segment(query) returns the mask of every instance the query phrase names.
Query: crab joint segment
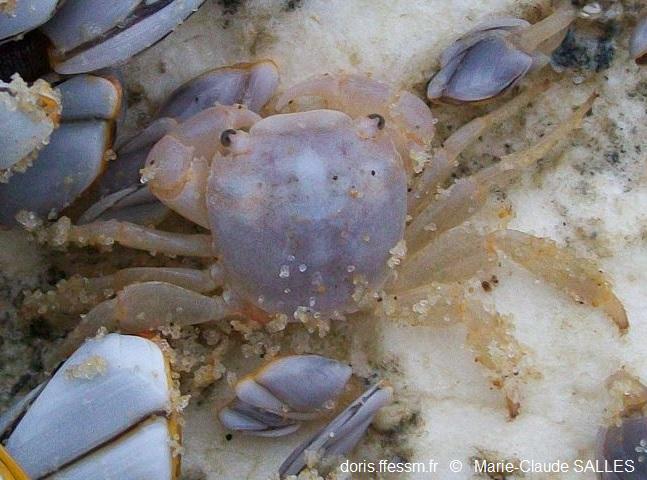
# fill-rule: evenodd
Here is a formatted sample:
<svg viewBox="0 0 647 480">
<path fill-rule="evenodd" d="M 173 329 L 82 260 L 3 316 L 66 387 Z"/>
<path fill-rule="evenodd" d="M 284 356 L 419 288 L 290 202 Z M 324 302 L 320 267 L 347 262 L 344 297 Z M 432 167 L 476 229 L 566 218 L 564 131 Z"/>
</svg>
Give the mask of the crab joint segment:
<svg viewBox="0 0 647 480">
<path fill-rule="evenodd" d="M 147 267 L 137 267 L 120 270 L 113 274 L 100 277 L 90 278 L 75 276 L 57 282 L 56 289 L 43 292 L 39 290 L 27 293 L 20 312 L 29 320 L 40 316 L 55 317 L 59 315 L 80 315 L 110 297 L 127 286 L 137 283 L 156 281 L 165 282 L 185 288 L 198 293 L 206 293 L 211 292 L 222 286 L 224 274 L 221 267 L 215 264 L 204 270 L 184 268 Z"/>
<path fill-rule="evenodd" d="M 477 118 L 462 126 L 445 141 L 442 148 L 435 152 L 431 163 L 427 165 L 413 187 L 408 199 L 409 213 L 414 216 L 427 206 L 437 189 L 447 181 L 456 167 L 456 159 L 468 146 L 474 142 L 485 132 L 494 126 L 502 123 L 517 113 L 527 104 L 531 102 L 540 94 L 547 90 L 550 84 L 546 81 L 528 88 L 502 106 L 488 114 Z"/>
<path fill-rule="evenodd" d="M 211 236 L 203 234 L 185 234 L 166 232 L 153 229 L 126 222 L 121 222 L 116 220 L 98 221 L 84 225 L 72 225 L 70 219 L 62 216 L 56 223 L 44 229 L 39 229 L 35 232 L 40 242 L 57 247 L 61 247 L 71 243 L 81 246 L 93 245 L 103 247 L 111 247 L 115 242 L 131 248 L 170 255 L 183 255 L 201 257 L 211 257 L 215 256 L 212 246 Z"/>
<path fill-rule="evenodd" d="M 179 325 L 193 325 L 221 319 L 239 313 L 241 307 L 235 299 L 218 296 L 208 297 L 174 285 L 162 282 L 145 282 L 127 286 L 113 299 L 103 302 L 90 311 L 60 345 L 53 348 L 45 357 L 44 362 L 46 366 L 51 368 L 77 348 L 85 339 L 94 335 L 102 327 L 110 329 L 120 329 L 125 332 L 137 333 L 172 324 Z"/>
<path fill-rule="evenodd" d="M 448 189 L 439 194 L 439 198 L 421 211 L 407 228 L 406 235 L 407 244 L 409 251 L 414 252 L 423 246 L 430 238 L 458 225 L 483 206 L 491 189 L 495 186 L 505 186 L 518 177 L 524 169 L 532 165 L 543 157 L 572 131 L 580 127 L 582 121 L 591 109 L 597 94 L 593 94 L 558 128 L 547 134 L 536 144 L 524 150 L 504 156 L 499 163 L 483 169 L 472 176 L 460 179 Z M 435 227 L 430 230 L 430 224 Z"/>
<path fill-rule="evenodd" d="M 532 236 L 518 231 L 505 230 L 492 233 L 489 237 L 495 248 L 510 256 L 513 260 L 558 288 L 562 289 L 577 301 L 599 308 L 607 314 L 622 332 L 626 332 L 629 326 L 627 315 L 622 304 L 613 292 L 610 283 L 594 263 L 586 259 L 576 257 L 571 251 L 559 247 L 551 240 Z"/>
<path fill-rule="evenodd" d="M 6 449 L 33 480 L 44 478 L 74 480 L 93 478 L 150 478 L 169 480 L 176 478 L 178 463 L 170 444 L 177 432 L 176 421 L 168 412 L 172 412 L 170 376 L 167 363 L 161 351 L 154 343 L 139 337 L 112 334 L 86 342 L 68 359 L 31 403 L 24 405 L 24 415 L 8 433 Z"/>
</svg>

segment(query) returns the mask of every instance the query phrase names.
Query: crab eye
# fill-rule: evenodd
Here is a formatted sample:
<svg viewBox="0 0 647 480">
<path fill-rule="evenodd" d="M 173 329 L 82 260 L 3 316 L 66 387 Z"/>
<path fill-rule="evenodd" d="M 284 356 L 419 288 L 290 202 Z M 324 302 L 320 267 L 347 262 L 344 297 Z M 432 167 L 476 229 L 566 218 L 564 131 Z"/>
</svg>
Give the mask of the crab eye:
<svg viewBox="0 0 647 480">
<path fill-rule="evenodd" d="M 223 146 L 227 147 L 231 146 L 232 141 L 230 136 L 238 134 L 237 133 L 237 131 L 233 129 L 226 129 L 228 130 L 223 131 L 220 137 L 220 141 Z"/>
<path fill-rule="evenodd" d="M 379 114 L 375 113 L 368 115 L 368 118 L 373 120 L 377 119 L 377 127 L 380 131 L 381 130 L 385 127 L 385 121 L 384 117 Z"/>
</svg>

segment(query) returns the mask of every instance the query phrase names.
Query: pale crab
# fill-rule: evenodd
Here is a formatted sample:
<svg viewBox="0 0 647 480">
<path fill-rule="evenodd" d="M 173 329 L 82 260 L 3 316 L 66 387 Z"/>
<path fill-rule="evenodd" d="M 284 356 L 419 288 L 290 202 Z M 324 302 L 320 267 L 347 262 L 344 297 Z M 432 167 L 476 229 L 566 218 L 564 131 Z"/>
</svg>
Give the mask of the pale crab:
<svg viewBox="0 0 647 480">
<path fill-rule="evenodd" d="M 413 94 L 397 90 L 377 80 L 358 75 L 320 75 L 288 89 L 275 103 L 279 112 L 299 97 L 320 97 L 326 108 L 262 117 L 244 107 L 217 105 L 196 114 L 169 132 L 151 149 L 142 177 L 157 198 L 184 217 L 211 231 L 208 235 L 171 233 L 116 220 L 74 225 L 66 218 L 36 232 L 41 240 L 60 247 L 70 243 L 106 247 L 115 243 L 152 252 L 219 259 L 209 269 L 132 268 L 108 277 L 87 279 L 41 298 L 52 306 L 60 293 L 67 300 L 82 291 L 88 313 L 66 339 L 48 354 L 46 364 L 52 367 L 101 327 L 135 333 L 169 324 L 188 326 L 240 315 L 264 324 L 278 317 L 285 320 L 338 319 L 361 311 L 415 324 L 441 319 L 465 321 L 468 329 L 467 341 L 478 359 L 490 372 L 493 384 L 503 390 L 511 417 L 519 413 L 519 380 L 523 378 L 524 347 L 514 338 L 510 322 L 465 295 L 464 281 L 490 266 L 498 250 L 582 303 L 604 310 L 623 332 L 629 327 L 624 308 L 595 264 L 548 240 L 517 231 L 503 230 L 484 234 L 471 229 L 463 223 L 484 204 L 492 187 L 504 187 L 578 127 L 593 105 L 593 95 L 558 127 L 528 149 L 505 156 L 501 161 L 447 187 L 459 153 L 491 126 L 503 122 L 547 87 L 546 83 L 530 88 L 498 109 L 461 127 L 445 141 L 444 146 L 429 156 L 435 121 L 427 105 Z M 107 290 L 117 292 L 113 299 L 91 294 Z M 224 286 L 221 296 L 212 293 Z"/>
</svg>

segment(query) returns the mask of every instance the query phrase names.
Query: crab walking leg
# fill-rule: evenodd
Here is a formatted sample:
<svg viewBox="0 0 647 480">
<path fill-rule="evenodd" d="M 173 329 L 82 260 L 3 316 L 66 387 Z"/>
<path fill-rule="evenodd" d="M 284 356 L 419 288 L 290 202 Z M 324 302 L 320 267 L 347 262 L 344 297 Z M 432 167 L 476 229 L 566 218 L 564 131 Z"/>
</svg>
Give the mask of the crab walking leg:
<svg viewBox="0 0 647 480">
<path fill-rule="evenodd" d="M 496 249 L 511 257 L 517 263 L 556 287 L 563 290 L 577 301 L 603 310 L 613 321 L 622 332 L 626 332 L 629 326 L 627 315 L 622 304 L 613 292 L 610 283 L 596 265 L 590 260 L 578 257 L 570 250 L 557 246 L 555 242 L 549 239 L 536 237 L 519 231 L 511 230 L 502 230 L 490 234 L 489 238 Z"/>
<path fill-rule="evenodd" d="M 473 277 L 477 273 L 492 267 L 496 259 L 496 253 L 487 240 L 485 236 L 468 228 L 460 226 L 452 229 L 442 234 L 412 255 L 405 257 L 386 289 L 390 291 L 403 291 L 434 282 L 450 283 L 468 279 Z"/>
<path fill-rule="evenodd" d="M 520 343 L 513 334 L 514 327 L 508 317 L 487 311 L 481 303 L 473 300 L 467 302 L 466 307 L 465 323 L 467 327 L 467 342 L 475 355 L 475 360 L 483 365 L 486 369 L 493 385 L 504 393 L 509 414 L 512 419 L 518 415 L 520 408 L 520 382 L 526 377 L 538 376 L 538 372 L 525 365 L 526 356 L 530 353 L 528 347 Z"/>
<path fill-rule="evenodd" d="M 520 111 L 522 107 L 533 101 L 537 96 L 548 89 L 550 82 L 546 81 L 527 89 L 499 108 L 488 114 L 477 118 L 462 126 L 445 141 L 442 148 L 434 154 L 431 162 L 425 168 L 413 187 L 409 195 L 409 214 L 415 215 L 425 208 L 433 200 L 433 196 L 440 187 L 447 181 L 457 165 L 456 159 L 465 149 L 479 138 L 485 131 L 503 122 Z"/>
<path fill-rule="evenodd" d="M 386 318 L 396 323 L 408 326 L 423 326 L 435 321 L 451 323 L 461 319 L 465 316 L 466 307 L 463 287 L 458 284 L 431 283 L 406 290 L 389 290 L 383 294 L 379 303 L 377 312 L 382 314 Z"/>
<path fill-rule="evenodd" d="M 386 120 L 386 127 L 394 138 L 396 146 L 404 161 L 405 167 L 409 170 L 417 169 L 416 164 L 421 165 L 426 162 L 428 150 L 435 131 L 435 120 L 428 106 L 420 98 L 406 91 L 399 92 L 386 84 L 361 75 L 335 75 L 325 74 L 312 77 L 286 90 L 277 100 L 276 109 L 280 111 L 297 98 L 309 96 L 320 97 L 325 101 L 326 108 L 342 111 L 355 118 L 375 113 L 383 116 Z"/>
<path fill-rule="evenodd" d="M 223 269 L 218 265 L 212 265 L 209 269 L 203 270 L 186 268 L 142 267 L 124 269 L 109 275 L 93 278 L 89 278 L 78 276 L 62 280 L 56 285 L 56 289 L 45 292 L 38 290 L 26 294 L 21 311 L 24 318 L 31 319 L 38 317 L 50 318 L 59 315 L 78 315 L 87 311 L 129 285 L 145 282 L 156 281 L 168 283 L 182 287 L 198 293 L 208 293 L 223 285 Z"/>
<path fill-rule="evenodd" d="M 235 299 L 222 296 L 205 296 L 172 284 L 161 282 L 145 282 L 127 286 L 113 299 L 102 302 L 85 315 L 75 329 L 65 338 L 61 344 L 45 355 L 44 363 L 47 368 L 53 368 L 82 344 L 85 339 L 96 334 L 99 329 L 118 330 L 125 333 L 137 333 L 154 329 L 172 324 L 182 326 L 199 324 L 224 318 L 239 313 L 242 307 Z"/>
<path fill-rule="evenodd" d="M 70 219 L 62 216 L 56 223 L 42 230 L 37 230 L 38 241 L 57 247 L 61 247 L 71 243 L 81 246 L 112 246 L 115 242 L 130 248 L 174 256 L 214 257 L 215 253 L 212 247 L 212 236 L 205 234 L 185 234 L 166 232 L 126 222 L 122 222 L 115 220 L 99 221 L 83 225 L 72 225 Z"/>
<path fill-rule="evenodd" d="M 209 229 L 206 194 L 211 161 L 215 154 L 222 151 L 221 136 L 226 130 L 248 128 L 261 119 L 258 115 L 240 105 L 236 106 L 219 105 L 198 113 L 167 134 L 153 147 L 146 161 L 146 166 L 142 171 L 142 181 L 147 182 L 153 194 L 167 206 L 186 218 L 204 227 Z"/>
<path fill-rule="evenodd" d="M 475 359 L 485 367 L 493 385 L 503 391 L 510 416 L 515 417 L 519 410 L 519 382 L 528 376 L 537 375 L 531 368 L 526 368 L 524 361 L 529 352 L 528 348 L 519 342 L 513 334 L 514 327 L 509 318 L 487 311 L 480 302 L 465 298 L 464 286 L 455 283 L 432 283 L 407 290 L 389 291 L 382 299 L 379 306 L 386 318 L 407 326 L 418 326 L 464 324 L 467 329 L 467 342 L 475 355 Z"/>
<path fill-rule="evenodd" d="M 574 130 L 580 127 L 581 122 L 590 110 L 597 95 L 593 94 L 560 127 L 543 137 L 541 141 L 525 150 L 504 156 L 499 163 L 483 169 L 470 177 L 460 179 L 450 188 L 438 194 L 438 198 L 416 216 L 407 229 L 405 236 L 409 252 L 415 252 L 433 237 L 462 223 L 483 206 L 491 189 L 495 186 L 504 186 L 519 176 L 521 172 L 542 158 L 561 140 Z"/>
</svg>

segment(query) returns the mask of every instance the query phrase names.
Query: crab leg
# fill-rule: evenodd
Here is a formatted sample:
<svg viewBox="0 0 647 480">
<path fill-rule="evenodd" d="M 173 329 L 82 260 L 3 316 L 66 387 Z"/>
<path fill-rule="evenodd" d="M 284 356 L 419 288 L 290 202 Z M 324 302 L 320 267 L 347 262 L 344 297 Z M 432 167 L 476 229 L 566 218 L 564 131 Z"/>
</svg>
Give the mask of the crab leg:
<svg viewBox="0 0 647 480">
<path fill-rule="evenodd" d="M 64 246 L 71 243 L 81 246 L 112 246 L 115 242 L 130 248 L 174 256 L 177 255 L 203 257 L 214 257 L 211 235 L 205 234 L 186 234 L 166 232 L 129 223 L 113 220 L 99 221 L 84 225 L 72 225 L 68 217 L 63 217 L 46 229 L 37 230 L 38 239 L 43 243 L 58 247 Z"/>
<path fill-rule="evenodd" d="M 483 235 L 463 227 L 457 227 L 443 234 L 412 255 L 405 258 L 397 271 L 397 275 L 387 289 L 397 291 L 407 290 L 418 286 L 435 282 L 449 283 L 468 279 L 474 276 L 474 274 L 491 266 L 496 258 L 496 254 Z"/>
<path fill-rule="evenodd" d="M 481 136 L 484 132 L 498 124 L 502 123 L 516 113 L 540 94 L 548 89 L 550 83 L 546 81 L 527 89 L 501 107 L 486 115 L 477 118 L 464 125 L 451 135 L 444 143 L 443 147 L 434 154 L 431 162 L 424 170 L 418 179 L 409 195 L 409 214 L 414 215 L 426 207 L 432 199 L 437 189 L 443 185 L 449 178 L 456 165 L 456 159 L 464 150 Z"/>
<path fill-rule="evenodd" d="M 520 343 L 513 334 L 514 327 L 509 318 L 490 312 L 478 301 L 465 299 L 464 287 L 456 283 L 431 283 L 426 285 L 404 291 L 390 292 L 382 300 L 380 304 L 386 317 L 409 326 L 423 326 L 433 324 L 442 324 L 449 325 L 461 323 L 467 327 L 467 342 L 474 353 L 475 359 L 485 367 L 493 385 L 503 391 L 510 416 L 514 418 L 519 412 L 519 382 L 522 376 L 533 374 L 532 370 L 524 367 L 523 362 L 529 351 L 527 347 Z"/>
<path fill-rule="evenodd" d="M 96 334 L 102 327 L 112 331 L 117 330 L 127 333 L 136 333 L 154 329 L 172 324 L 181 326 L 199 324 L 224 318 L 240 312 L 241 306 L 236 300 L 222 296 L 205 296 L 172 284 L 161 282 L 145 282 L 127 286 L 117 294 L 116 298 L 102 302 L 85 315 L 75 329 L 65 338 L 61 344 L 45 354 L 44 365 L 48 368 L 53 368 L 82 344 L 85 339 Z"/>
<path fill-rule="evenodd" d="M 519 342 L 513 334 L 514 326 L 507 317 L 487 311 L 480 302 L 470 301 L 467 305 L 467 313 L 465 317 L 465 322 L 468 330 L 467 341 L 475 355 L 475 360 L 483 365 L 488 371 L 492 384 L 503 391 L 510 417 L 514 418 L 518 415 L 520 407 L 520 400 L 519 383 L 524 375 L 538 375 L 530 368 L 524 368 L 524 360 L 529 352 L 528 348 Z"/>
<path fill-rule="evenodd" d="M 610 283 L 592 261 L 582 258 L 576 257 L 572 251 L 558 247 L 551 239 L 539 238 L 514 230 L 504 230 L 490 234 L 489 238 L 495 248 L 510 256 L 513 260 L 558 288 L 562 289 L 580 303 L 584 303 L 602 309 L 613 321 L 622 332 L 626 331 L 629 325 L 626 313 L 622 304 L 612 291 Z"/>
<path fill-rule="evenodd" d="M 499 163 L 483 169 L 470 177 L 459 179 L 453 186 L 439 194 L 439 198 L 420 212 L 409 226 L 406 233 L 406 240 L 409 251 L 414 252 L 419 249 L 434 236 L 460 224 L 482 207 L 491 188 L 495 186 L 503 186 L 517 178 L 522 171 L 545 156 L 555 145 L 572 131 L 578 128 L 586 115 L 590 110 L 597 95 L 593 94 L 560 127 L 543 137 L 541 141 L 525 150 L 504 156 Z"/>
<path fill-rule="evenodd" d="M 86 311 L 132 284 L 155 281 L 169 283 L 200 293 L 212 292 L 223 284 L 223 272 L 221 266 L 213 265 L 205 270 L 185 268 L 143 267 L 129 268 L 118 271 L 113 274 L 94 278 L 88 278 L 77 276 L 59 281 L 55 290 L 44 292 L 37 290 L 26 295 L 22 308 L 22 314 L 27 319 L 35 318 L 40 316 L 71 315 L 78 315 Z"/>
</svg>

